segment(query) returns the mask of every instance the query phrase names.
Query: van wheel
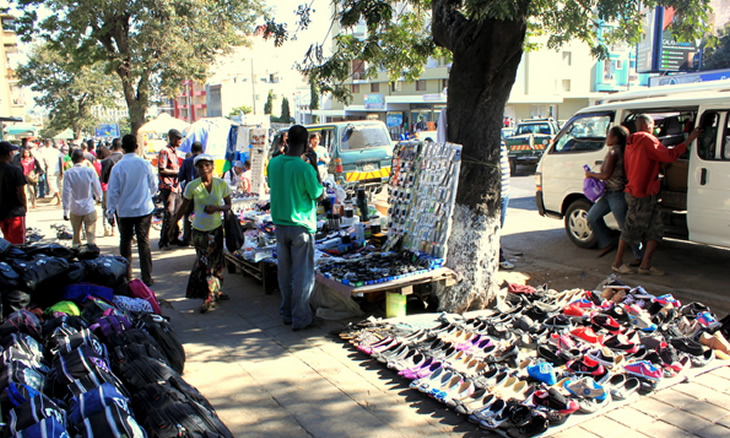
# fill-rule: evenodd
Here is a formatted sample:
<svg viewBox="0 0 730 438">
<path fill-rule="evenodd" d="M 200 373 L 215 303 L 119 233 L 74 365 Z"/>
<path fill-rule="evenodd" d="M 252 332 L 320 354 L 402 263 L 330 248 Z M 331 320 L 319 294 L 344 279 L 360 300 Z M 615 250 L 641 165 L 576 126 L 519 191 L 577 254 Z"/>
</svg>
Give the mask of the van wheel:
<svg viewBox="0 0 730 438">
<path fill-rule="evenodd" d="M 596 237 L 589 225 L 587 218 L 588 212 L 592 205 L 587 199 L 579 199 L 570 204 L 566 212 L 564 220 L 566 232 L 568 236 L 575 245 L 582 248 L 593 248 L 596 244 Z"/>
</svg>

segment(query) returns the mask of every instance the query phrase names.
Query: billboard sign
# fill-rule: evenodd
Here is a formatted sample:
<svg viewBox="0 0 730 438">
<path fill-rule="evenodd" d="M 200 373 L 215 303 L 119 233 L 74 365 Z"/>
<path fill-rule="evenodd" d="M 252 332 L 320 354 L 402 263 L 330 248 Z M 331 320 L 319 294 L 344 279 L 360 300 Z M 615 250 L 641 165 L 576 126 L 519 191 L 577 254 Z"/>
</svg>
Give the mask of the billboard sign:
<svg viewBox="0 0 730 438">
<path fill-rule="evenodd" d="M 382 94 L 364 94 L 364 105 L 365 109 L 372 109 L 376 110 L 379 109 L 381 110 L 385 108 L 384 95 Z"/>
<path fill-rule="evenodd" d="M 119 124 L 99 124 L 95 129 L 95 136 L 100 137 L 120 137 L 120 129 Z"/>
<path fill-rule="evenodd" d="M 672 28 L 675 12 L 673 8 L 656 7 L 654 10 L 650 10 L 645 13 L 645 17 L 642 23 L 643 35 L 637 46 L 637 73 L 646 73 L 671 72 L 693 70 L 695 58 L 699 52 L 696 43 L 684 42 L 678 42 L 672 33 Z"/>
</svg>

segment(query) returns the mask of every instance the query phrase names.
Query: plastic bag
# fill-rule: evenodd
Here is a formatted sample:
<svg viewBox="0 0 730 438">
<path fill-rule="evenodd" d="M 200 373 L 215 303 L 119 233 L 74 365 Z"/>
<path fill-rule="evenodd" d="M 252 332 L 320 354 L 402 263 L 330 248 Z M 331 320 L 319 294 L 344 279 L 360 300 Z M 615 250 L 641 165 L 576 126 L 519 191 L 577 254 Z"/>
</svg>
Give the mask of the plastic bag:
<svg viewBox="0 0 730 438">
<path fill-rule="evenodd" d="M 583 193 L 591 202 L 595 202 L 602 197 L 605 193 L 605 182 L 594 178 L 585 178 L 583 186 Z"/>
</svg>

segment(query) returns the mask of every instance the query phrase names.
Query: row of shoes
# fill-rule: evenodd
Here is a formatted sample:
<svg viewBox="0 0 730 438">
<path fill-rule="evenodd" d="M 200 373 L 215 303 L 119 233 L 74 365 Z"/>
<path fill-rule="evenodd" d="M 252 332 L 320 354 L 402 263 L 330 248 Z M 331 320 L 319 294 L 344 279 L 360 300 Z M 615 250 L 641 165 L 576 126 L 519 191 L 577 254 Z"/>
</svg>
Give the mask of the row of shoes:
<svg viewBox="0 0 730 438">
<path fill-rule="evenodd" d="M 349 327 L 339 336 L 410 381 L 410 386 L 454 409 L 485 429 L 514 428 L 513 435 L 529 436 L 561 423 L 573 412 L 590 413 L 601 409 L 613 400 L 623 400 L 635 394 L 647 394 L 654 390 L 661 379 L 675 377 L 693 367 L 703 367 L 716 358 L 727 360 L 730 349 L 727 338 L 730 327 L 730 316 L 720 320 L 702 303 L 691 303 L 684 306 L 670 294 L 654 296 L 640 287 L 633 288 L 614 282 L 596 291 L 570 290 L 559 293 L 544 288 L 532 289 L 510 288 L 506 301 L 498 305 L 498 309 L 472 318 L 442 314 L 435 327 L 416 330 L 373 318 Z"/>
</svg>

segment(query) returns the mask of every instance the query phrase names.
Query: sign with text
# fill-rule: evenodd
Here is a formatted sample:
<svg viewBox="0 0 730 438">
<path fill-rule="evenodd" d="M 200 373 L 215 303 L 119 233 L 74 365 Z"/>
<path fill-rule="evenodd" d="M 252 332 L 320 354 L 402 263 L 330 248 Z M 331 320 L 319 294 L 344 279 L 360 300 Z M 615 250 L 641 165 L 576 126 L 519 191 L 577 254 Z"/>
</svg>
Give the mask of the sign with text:
<svg viewBox="0 0 730 438">
<path fill-rule="evenodd" d="M 100 137 L 120 137 L 120 129 L 119 124 L 99 124 L 95 129 L 95 136 Z"/>
<path fill-rule="evenodd" d="M 261 195 L 265 194 L 265 185 L 264 170 L 266 163 L 267 152 L 268 148 L 267 146 L 268 130 L 261 128 L 255 128 L 250 130 L 250 139 L 251 147 L 250 154 L 251 168 L 250 172 L 251 188 L 251 192 Z M 239 129 L 239 135 L 242 132 Z"/>
</svg>

